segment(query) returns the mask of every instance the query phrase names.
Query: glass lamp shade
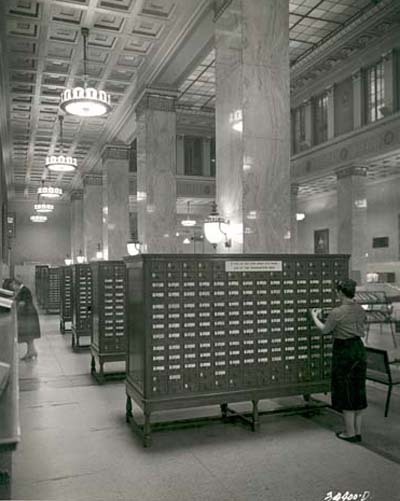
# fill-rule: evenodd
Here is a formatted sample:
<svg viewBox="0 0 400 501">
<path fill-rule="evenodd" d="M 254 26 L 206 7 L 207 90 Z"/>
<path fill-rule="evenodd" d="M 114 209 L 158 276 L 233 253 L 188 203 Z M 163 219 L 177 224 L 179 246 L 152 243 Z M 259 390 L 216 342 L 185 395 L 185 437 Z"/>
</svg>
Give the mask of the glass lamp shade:
<svg viewBox="0 0 400 501">
<path fill-rule="evenodd" d="M 101 250 L 98 250 L 96 253 L 96 259 L 99 260 L 103 259 L 103 254 Z"/>
<path fill-rule="evenodd" d="M 44 186 L 39 187 L 37 193 L 41 196 L 45 198 L 57 198 L 61 196 L 62 194 L 62 189 L 57 187 L 47 186 L 42 185 Z"/>
<path fill-rule="evenodd" d="M 303 213 L 296 213 L 296 220 L 299 221 L 303 221 L 305 218 L 305 214 Z"/>
<path fill-rule="evenodd" d="M 71 89 L 66 89 L 61 95 L 61 99 L 60 108 L 65 112 L 72 115 L 83 117 L 95 117 L 104 115 L 111 111 L 111 96 L 104 91 L 98 91 L 93 88 L 76 87 Z"/>
<path fill-rule="evenodd" d="M 43 215 L 42 215 L 37 214 L 30 216 L 30 220 L 35 223 L 43 223 L 47 222 L 47 216 Z"/>
<path fill-rule="evenodd" d="M 128 242 L 127 245 L 127 251 L 129 255 L 134 256 L 139 254 L 140 252 L 140 243 L 138 242 Z"/>
<path fill-rule="evenodd" d="M 183 241 L 183 244 L 187 245 L 190 244 L 191 241 L 190 240 L 187 236 Z"/>
<path fill-rule="evenodd" d="M 85 256 L 81 254 L 77 256 L 76 259 L 78 264 L 83 264 L 85 261 Z"/>
<path fill-rule="evenodd" d="M 38 204 L 34 204 L 34 210 L 38 213 L 48 213 L 53 211 L 54 207 L 54 205 L 52 204 L 40 203 L 36 203 Z"/>
<path fill-rule="evenodd" d="M 72 261 L 73 262 L 71 258 L 70 257 L 66 257 L 68 258 L 65 258 L 64 263 L 65 261 L 65 265 L 69 266 L 72 265 Z"/>
<path fill-rule="evenodd" d="M 60 156 L 52 155 L 46 157 L 46 166 L 49 170 L 59 172 L 71 172 L 75 170 L 78 166 L 76 158 L 70 156 L 58 155 Z"/>
<path fill-rule="evenodd" d="M 221 222 L 219 221 L 206 221 L 204 224 L 204 233 L 206 238 L 212 245 L 216 245 L 222 242 L 225 238 L 225 236 L 223 232 L 221 232 Z"/>
<path fill-rule="evenodd" d="M 212 210 L 210 214 L 204 223 L 204 234 L 207 240 L 214 246 L 215 246 L 225 240 L 226 240 L 226 227 L 227 223 L 225 219 L 219 215 L 215 201 L 212 206 Z"/>
</svg>

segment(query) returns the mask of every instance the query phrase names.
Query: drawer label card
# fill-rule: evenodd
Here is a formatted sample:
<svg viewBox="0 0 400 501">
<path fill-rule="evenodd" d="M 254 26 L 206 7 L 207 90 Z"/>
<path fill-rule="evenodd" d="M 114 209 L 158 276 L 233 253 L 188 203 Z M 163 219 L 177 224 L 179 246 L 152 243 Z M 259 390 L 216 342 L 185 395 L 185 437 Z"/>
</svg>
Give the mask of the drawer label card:
<svg viewBox="0 0 400 501">
<path fill-rule="evenodd" d="M 282 261 L 243 261 L 226 261 L 225 266 L 225 272 L 266 272 L 270 271 L 275 272 L 282 272 L 283 267 L 282 265 Z"/>
</svg>

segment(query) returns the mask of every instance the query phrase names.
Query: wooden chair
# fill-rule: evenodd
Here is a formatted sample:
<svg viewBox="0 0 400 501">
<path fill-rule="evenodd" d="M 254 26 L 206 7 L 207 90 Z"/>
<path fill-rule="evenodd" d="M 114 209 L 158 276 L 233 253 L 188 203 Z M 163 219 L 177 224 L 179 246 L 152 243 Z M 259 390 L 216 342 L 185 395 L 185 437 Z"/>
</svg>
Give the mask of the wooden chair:
<svg viewBox="0 0 400 501">
<path fill-rule="evenodd" d="M 367 355 L 367 380 L 369 380 L 388 386 L 388 390 L 385 407 L 385 417 L 387 417 L 389 409 L 392 387 L 396 385 L 400 384 L 400 371 L 392 369 L 390 365 L 387 351 L 381 349 L 366 347 Z"/>
</svg>

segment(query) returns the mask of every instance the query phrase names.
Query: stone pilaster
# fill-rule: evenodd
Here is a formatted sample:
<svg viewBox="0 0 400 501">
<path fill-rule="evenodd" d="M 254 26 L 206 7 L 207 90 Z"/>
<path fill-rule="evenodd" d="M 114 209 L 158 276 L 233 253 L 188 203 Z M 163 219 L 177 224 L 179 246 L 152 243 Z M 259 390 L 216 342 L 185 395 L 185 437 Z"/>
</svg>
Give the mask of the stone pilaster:
<svg viewBox="0 0 400 501">
<path fill-rule="evenodd" d="M 218 169 L 216 179 L 218 208 L 220 213 L 231 221 L 232 252 L 288 252 L 290 248 L 290 123 L 288 4 L 288 0 L 234 0 L 225 4 L 222 12 L 217 12 L 215 40 L 216 50 L 216 151 Z M 217 251 L 227 252 L 221 244 Z"/>
<path fill-rule="evenodd" d="M 367 168 L 358 166 L 347 166 L 337 170 L 337 191 L 338 243 L 338 253 L 351 254 L 350 266 L 351 276 L 359 283 L 365 283 L 366 277 L 368 243 L 367 242 L 367 205 L 366 184 Z"/>
<path fill-rule="evenodd" d="M 334 138 L 335 123 L 334 120 L 334 86 L 332 86 L 327 89 L 328 106 L 327 107 L 327 136 L 328 140 Z"/>
<path fill-rule="evenodd" d="M 311 99 L 309 99 L 304 103 L 305 115 L 305 141 L 309 146 L 310 148 L 313 144 L 313 128 L 312 107 L 312 103 Z"/>
<path fill-rule="evenodd" d="M 176 123 L 175 101 L 176 94 L 158 93 L 154 90 L 147 90 L 136 107 L 137 125 L 137 156 L 138 162 L 137 185 L 138 219 L 138 236 L 145 252 L 158 253 L 178 253 L 178 245 L 175 234 L 176 230 Z"/>
<path fill-rule="evenodd" d="M 395 54 L 394 50 L 391 50 L 383 55 L 384 75 L 384 108 L 383 112 L 384 116 L 388 116 L 388 115 L 393 113 L 395 109 L 396 86 L 395 75 Z"/>
<path fill-rule="evenodd" d="M 179 175 L 184 175 L 184 171 L 185 167 L 184 162 L 184 135 L 178 135 L 176 139 L 176 149 L 177 153 L 176 164 L 177 165 L 176 170 L 176 174 Z"/>
<path fill-rule="evenodd" d="M 129 170 L 130 147 L 122 145 L 110 145 L 104 149 L 102 158 L 103 164 L 103 203 L 102 207 L 103 247 L 103 258 L 110 260 L 117 260 L 127 255 L 126 244 L 129 239 Z"/>
<path fill-rule="evenodd" d="M 103 198 L 102 175 L 87 174 L 84 178 L 83 212 L 84 224 L 84 252 L 87 259 L 89 261 L 95 260 L 99 243 L 101 247 L 103 247 L 102 243 L 103 239 L 102 228 L 102 216 Z"/>
<path fill-rule="evenodd" d="M 71 203 L 71 257 L 74 263 L 78 262 L 76 259 L 80 252 L 84 252 L 84 235 L 83 212 L 83 190 L 76 190 L 71 193 L 70 197 Z"/>
<path fill-rule="evenodd" d="M 361 70 L 358 70 L 352 74 L 353 88 L 353 125 L 355 130 L 361 127 L 363 123 L 363 112 L 364 104 L 363 106 L 362 78 L 362 74 Z"/>
</svg>

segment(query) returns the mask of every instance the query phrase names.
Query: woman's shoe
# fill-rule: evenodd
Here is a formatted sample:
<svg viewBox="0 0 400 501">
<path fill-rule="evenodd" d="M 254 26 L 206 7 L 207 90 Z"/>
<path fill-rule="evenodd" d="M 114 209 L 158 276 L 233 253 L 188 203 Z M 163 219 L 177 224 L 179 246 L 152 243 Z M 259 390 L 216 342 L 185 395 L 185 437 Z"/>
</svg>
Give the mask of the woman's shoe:
<svg viewBox="0 0 400 501">
<path fill-rule="evenodd" d="M 353 443 L 356 443 L 361 441 L 361 436 L 359 436 L 355 435 L 350 437 L 346 436 L 343 435 L 343 432 L 337 432 L 336 435 L 336 437 L 342 440 Z"/>
</svg>

